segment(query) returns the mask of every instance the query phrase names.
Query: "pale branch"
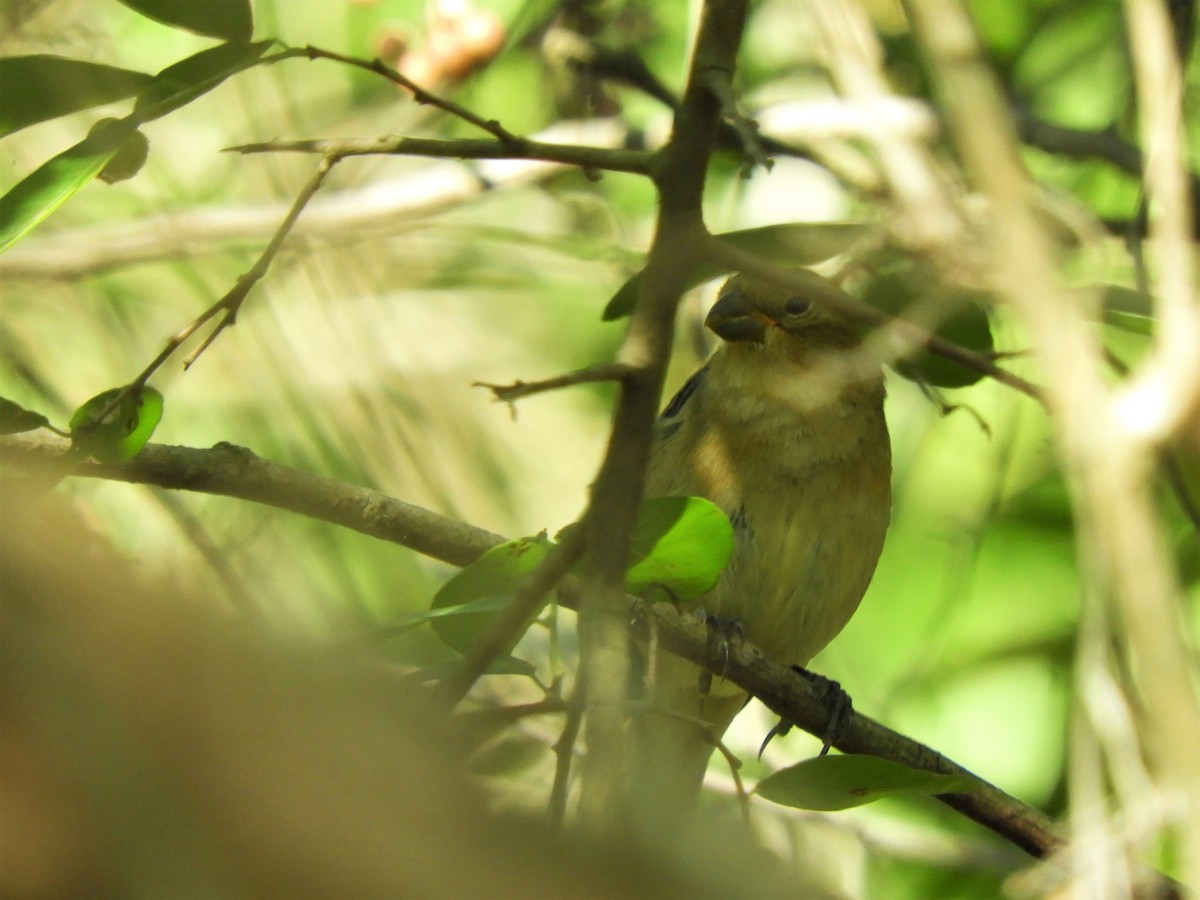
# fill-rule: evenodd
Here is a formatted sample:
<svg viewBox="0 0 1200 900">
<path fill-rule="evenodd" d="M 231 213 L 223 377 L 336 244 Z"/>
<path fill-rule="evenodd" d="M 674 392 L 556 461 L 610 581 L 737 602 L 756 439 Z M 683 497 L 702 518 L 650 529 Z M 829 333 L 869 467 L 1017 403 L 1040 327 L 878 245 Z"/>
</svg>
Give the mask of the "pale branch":
<svg viewBox="0 0 1200 900">
<path fill-rule="evenodd" d="M 466 566 L 506 538 L 374 491 L 264 460 L 248 450 L 227 443 L 204 449 L 149 444 L 133 461 L 117 464 L 84 463 L 72 474 L 76 477 L 92 477 L 232 497 L 291 511 L 400 545 L 454 565 Z M 626 596 L 624 617 L 643 641 L 653 636 L 660 646 L 695 663 L 752 693 L 784 719 L 820 737 L 833 710 L 829 699 L 821 689 L 786 666 L 767 660 L 748 644 L 738 643 L 732 649 L 711 645 L 708 628 L 698 617 L 682 615 L 669 604 L 650 604 Z M 971 793 L 947 795 L 938 799 L 1038 857 L 1060 848 L 1061 840 L 1044 814 L 981 780 Z M 933 750 L 888 729 L 858 712 L 849 714 L 833 745 L 844 752 L 870 754 L 930 771 L 961 774 L 967 771 Z M 35 434 L 0 436 L 0 462 L 7 474 L 53 466 L 70 445 L 63 439 Z M 559 591 L 563 605 L 574 609 L 579 605 L 579 584 L 568 576 Z"/>
<path fill-rule="evenodd" d="M 384 135 L 378 137 L 358 139 L 329 139 L 273 140 L 228 147 L 225 151 L 246 154 L 274 152 L 332 155 L 343 157 L 378 155 L 394 155 L 477 160 L 516 159 L 550 162 L 576 166 L 593 171 L 613 171 L 647 175 L 652 171 L 655 155 L 652 151 L 613 149 L 581 145 L 547 143 L 524 139 L 518 144 L 509 144 L 499 140 L 471 139 L 455 140 Z"/>
<path fill-rule="evenodd" d="M 540 393 L 584 384 L 606 382 L 620 382 L 633 371 L 631 366 L 617 362 L 597 365 L 539 381 L 529 382 L 518 380 L 508 385 L 503 385 L 484 382 L 474 382 L 473 386 L 485 388 L 492 392 L 495 400 L 510 403 L 518 399 Z"/>
</svg>

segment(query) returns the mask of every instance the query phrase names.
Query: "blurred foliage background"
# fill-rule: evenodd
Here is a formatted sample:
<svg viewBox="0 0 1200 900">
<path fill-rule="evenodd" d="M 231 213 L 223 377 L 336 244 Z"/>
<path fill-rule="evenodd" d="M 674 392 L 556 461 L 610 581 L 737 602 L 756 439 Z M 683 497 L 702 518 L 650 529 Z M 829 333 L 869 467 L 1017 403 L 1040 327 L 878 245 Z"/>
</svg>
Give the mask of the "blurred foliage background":
<svg viewBox="0 0 1200 900">
<path fill-rule="evenodd" d="M 581 512 L 606 439 L 611 389 L 597 385 L 537 396 L 510 410 L 472 383 L 540 378 L 610 359 L 622 324 L 600 322 L 602 305 L 637 267 L 654 219 L 653 190 L 643 178 L 541 165 L 369 157 L 341 163 L 237 321 L 186 373 L 173 362 L 153 379 L 168 401 L 155 441 L 201 447 L 229 440 L 272 460 L 370 487 L 511 536 L 561 528 Z M 909 380 L 891 377 L 887 410 L 895 454 L 895 518 L 876 578 L 855 620 L 812 667 L 842 682 L 858 709 L 923 742 L 1053 816 L 1062 815 L 1078 588 L 1072 522 L 1045 415 L 1034 402 L 991 380 L 945 394 L 942 407 Z M 372 74 L 324 61 L 295 60 L 242 73 L 183 109 L 147 125 L 150 159 L 134 180 L 90 186 L 0 260 L 0 394 L 63 423 L 87 397 L 133 378 L 172 335 L 231 286 L 264 246 L 314 162 L 303 155 L 222 153 L 226 147 L 279 137 L 474 136 L 465 123 L 427 108 Z M 672 91 L 681 87 L 698 4 L 615 0 L 586 4 L 531 0 L 325 0 L 302 4 L 254 0 L 255 35 L 385 61 L 523 135 L 593 117 L 611 122 L 617 141 L 659 143 L 670 127 L 670 110 L 632 86 L 596 80 L 564 66 L 561 45 L 569 24 L 606 49 L 635 51 Z M 428 603 L 452 569 L 340 528 L 235 500 L 78 479 L 60 487 L 135 564 L 162 583 L 189 583 L 304 634 L 358 641 Z M 720 154 L 710 171 L 706 216 L 713 232 L 800 220 L 893 223 L 894 200 L 881 182 L 862 107 L 838 96 L 813 16 L 791 0 L 754 3 L 739 75 L 745 110 L 814 159 L 778 156 L 772 170 L 746 173 L 737 154 Z M 763 839 L 799 868 L 819 861 L 836 890 L 853 897 L 995 897 L 1028 860 L 933 801 L 894 800 L 832 816 L 763 811 Z M 1133 141 L 1132 81 L 1118 0 L 978 0 L 968 5 L 1019 116 Z M 212 42 L 156 23 L 113 1 L 10 0 L 1 9 L 0 55 L 50 53 L 154 72 Z M 1046 203 L 1087 238 L 1069 264 L 1079 284 L 1135 282 L 1120 229 L 1137 214 L 1138 178 L 1103 158 L 1028 148 L 1024 161 L 1044 187 Z M 937 164 L 954 166 L 928 106 L 929 85 L 902 11 L 894 0 L 859 0 L 884 53 L 882 70 Z M 545 718 L 521 722 L 478 761 L 517 807 L 542 809 L 560 723 Z M 35 125 L 3 140 L 0 193 L 77 139 L 121 103 Z M 727 738 L 752 778 L 815 752 L 817 740 L 795 732 L 753 757 L 770 717 L 752 704 Z M 701 323 L 712 285 L 685 299 L 669 388 L 680 385 L 708 352 Z M 450 652 L 426 629 L 380 643 L 388 658 L 415 666 L 447 659 Z M 1162 513 L 1187 560 L 1195 560 L 1195 534 L 1171 492 L 1163 490 Z M 998 349 L 1019 353 L 1026 345 L 1019 325 L 999 309 L 991 316 Z M 516 679 L 487 679 L 504 703 L 538 695 Z M 1143 337 L 1106 328 L 1119 357 L 1136 359 Z M 552 678 L 539 631 L 526 650 Z M 729 775 L 714 762 L 712 784 L 729 793 Z M 1019 357 L 1011 367 L 1037 379 Z"/>
</svg>

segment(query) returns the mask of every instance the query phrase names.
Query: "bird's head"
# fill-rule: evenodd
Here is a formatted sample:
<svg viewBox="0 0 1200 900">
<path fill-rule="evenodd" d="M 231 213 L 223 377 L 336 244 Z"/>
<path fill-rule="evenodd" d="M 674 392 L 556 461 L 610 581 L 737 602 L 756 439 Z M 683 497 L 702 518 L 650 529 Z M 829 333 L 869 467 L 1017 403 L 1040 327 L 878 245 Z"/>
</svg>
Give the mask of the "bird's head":
<svg viewBox="0 0 1200 900">
<path fill-rule="evenodd" d="M 811 411 L 857 391 L 873 401 L 882 394 L 882 368 L 879 358 L 862 346 L 865 330 L 836 311 L 814 303 L 772 282 L 738 273 L 726 281 L 704 323 L 725 342 L 709 362 L 714 381 L 756 396 Z"/>
<path fill-rule="evenodd" d="M 797 352 L 809 354 L 823 350 L 834 351 L 851 348 L 861 343 L 861 330 L 832 310 L 825 309 L 773 282 L 737 273 L 726 281 L 705 321 L 706 326 L 729 344 L 744 344 L 758 347 L 768 351 L 777 347 L 791 355 Z"/>
</svg>

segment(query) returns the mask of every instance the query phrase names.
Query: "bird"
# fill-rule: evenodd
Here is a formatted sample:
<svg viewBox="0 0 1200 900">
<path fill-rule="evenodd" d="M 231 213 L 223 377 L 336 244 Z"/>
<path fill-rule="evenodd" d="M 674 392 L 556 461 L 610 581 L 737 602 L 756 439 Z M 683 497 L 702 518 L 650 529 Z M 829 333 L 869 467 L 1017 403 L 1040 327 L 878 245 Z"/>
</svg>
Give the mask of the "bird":
<svg viewBox="0 0 1200 900">
<path fill-rule="evenodd" d="M 645 496 L 698 496 L 713 502 L 729 516 L 734 536 L 733 556 L 712 590 L 698 602 L 715 621 L 734 623 L 737 632 L 777 662 L 804 666 L 843 629 L 859 605 L 880 557 L 891 514 L 891 448 L 884 412 L 885 391 L 882 364 L 863 347 L 863 330 L 844 317 L 766 279 L 736 273 L 723 284 L 704 324 L 722 340 L 718 348 L 666 406 L 655 425 Z M 642 667 L 643 708 L 632 723 L 631 794 L 655 825 L 684 819 L 694 810 L 714 744 L 699 722 L 720 738 L 749 698 L 739 687 L 715 678 L 704 680 L 698 666 L 667 653 L 658 653 Z"/>
</svg>

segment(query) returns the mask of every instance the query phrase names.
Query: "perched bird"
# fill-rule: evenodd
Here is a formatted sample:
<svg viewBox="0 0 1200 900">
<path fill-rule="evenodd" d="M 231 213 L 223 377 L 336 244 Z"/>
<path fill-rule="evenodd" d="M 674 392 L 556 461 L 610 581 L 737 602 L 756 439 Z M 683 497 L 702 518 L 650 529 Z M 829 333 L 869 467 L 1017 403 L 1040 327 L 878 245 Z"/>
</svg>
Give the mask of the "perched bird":
<svg viewBox="0 0 1200 900">
<path fill-rule="evenodd" d="M 875 569 L 890 517 L 891 452 L 883 410 L 884 390 L 881 366 L 861 348 L 861 332 L 836 315 L 763 280 L 736 274 L 725 283 L 704 324 L 725 342 L 669 403 L 659 420 L 647 476 L 647 496 L 691 495 L 710 499 L 729 516 L 735 534 L 734 556 L 713 590 L 698 602 L 707 612 L 736 624 L 741 634 L 777 662 L 804 665 L 841 631 L 857 608 Z M 746 702 L 744 691 L 714 678 L 710 690 L 701 692 L 700 669 L 685 660 L 660 652 L 645 675 L 647 707 L 634 721 L 633 791 L 655 819 L 669 821 L 693 807 L 713 746 L 694 720 L 707 721 L 718 738 Z"/>
</svg>

